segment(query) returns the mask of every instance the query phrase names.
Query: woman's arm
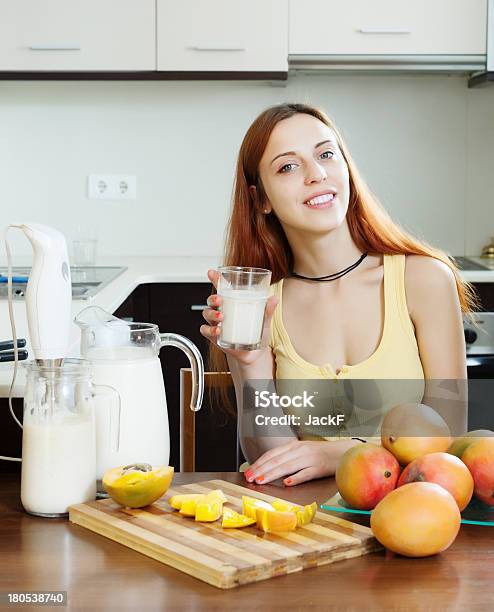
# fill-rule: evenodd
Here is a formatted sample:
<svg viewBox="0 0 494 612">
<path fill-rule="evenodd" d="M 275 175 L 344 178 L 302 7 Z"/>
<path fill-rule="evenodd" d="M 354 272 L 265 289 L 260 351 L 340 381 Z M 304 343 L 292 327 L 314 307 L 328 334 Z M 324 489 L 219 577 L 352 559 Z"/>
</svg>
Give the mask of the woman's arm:
<svg viewBox="0 0 494 612">
<path fill-rule="evenodd" d="M 278 297 L 270 296 L 266 302 L 261 340 L 262 348 L 250 351 L 229 349 L 220 349 L 225 353 L 234 384 L 236 396 L 241 446 L 245 456 L 248 460 L 252 461 L 266 451 L 276 446 L 292 440 L 296 437 L 289 427 L 281 427 L 271 428 L 265 427 L 259 428 L 254 421 L 255 409 L 253 398 L 256 387 L 262 390 L 269 389 L 274 392 L 275 362 L 269 343 L 272 316 L 278 303 Z M 207 324 L 200 326 L 200 333 L 219 348 L 218 339 L 220 330 L 219 323 L 223 321 L 223 314 L 220 310 L 223 298 L 217 294 L 211 294 L 206 301 L 208 305 L 203 311 L 203 316 Z M 219 271 L 210 269 L 208 273 L 208 278 L 216 289 L 218 285 Z M 244 411 L 243 405 L 245 396 L 249 404 Z M 282 416 L 280 409 L 276 409 L 277 416 Z"/>
<path fill-rule="evenodd" d="M 423 402 L 438 411 L 447 423 L 453 435 L 461 435 L 467 431 L 468 411 L 468 387 L 466 361 L 466 350 L 461 309 L 455 279 L 451 269 L 444 263 L 431 257 L 411 255 L 406 258 L 405 282 L 409 312 L 413 322 L 426 382 L 426 387 Z"/>
</svg>

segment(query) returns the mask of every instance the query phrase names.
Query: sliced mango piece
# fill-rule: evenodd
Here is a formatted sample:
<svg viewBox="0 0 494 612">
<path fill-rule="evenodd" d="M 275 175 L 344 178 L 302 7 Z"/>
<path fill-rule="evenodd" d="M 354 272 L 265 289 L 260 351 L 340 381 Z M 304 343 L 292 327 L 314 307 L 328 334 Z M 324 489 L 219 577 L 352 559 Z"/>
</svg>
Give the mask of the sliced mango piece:
<svg viewBox="0 0 494 612">
<path fill-rule="evenodd" d="M 211 522 L 215 521 L 220 518 L 222 514 L 222 510 L 223 502 L 216 500 L 212 499 L 206 500 L 198 501 L 195 514 L 195 520 L 201 522 Z"/>
<path fill-rule="evenodd" d="M 248 517 L 256 520 L 256 508 L 263 508 L 268 511 L 275 511 L 272 505 L 265 501 L 247 496 L 242 496 L 242 513 Z"/>
<path fill-rule="evenodd" d="M 297 526 L 297 517 L 295 513 L 291 511 L 285 512 L 272 509 L 271 511 L 262 507 L 256 507 L 256 524 L 258 528 L 265 532 L 272 532 L 293 531 Z"/>
<path fill-rule="evenodd" d="M 316 501 L 312 503 L 314 504 L 304 506 L 303 508 L 297 510 L 296 514 L 297 518 L 297 526 L 303 526 L 310 523 L 314 517 L 317 507 Z"/>
<path fill-rule="evenodd" d="M 173 496 L 168 499 L 168 503 L 175 509 L 180 510 L 184 501 L 201 499 L 206 496 L 211 497 L 217 499 L 222 502 L 226 502 L 228 500 L 221 489 L 217 489 L 210 492 L 206 494 L 202 493 L 178 494 Z"/>
<path fill-rule="evenodd" d="M 284 500 L 279 499 L 275 499 L 271 504 L 275 510 L 276 510 L 284 512 L 290 511 L 295 512 L 299 511 L 301 508 L 300 506 L 294 505 Z"/>
<path fill-rule="evenodd" d="M 247 526 L 254 524 L 257 521 L 254 519 L 239 513 L 227 507 L 228 508 L 223 508 L 222 519 L 222 528 L 239 528 Z"/>
<path fill-rule="evenodd" d="M 189 500 L 196 499 L 200 498 L 204 496 L 204 494 L 196 493 L 190 494 L 178 494 L 173 496 L 168 499 L 168 503 L 175 509 L 180 510 L 183 502 Z"/>
<path fill-rule="evenodd" d="M 206 495 L 200 494 L 196 497 L 184 500 L 182 502 L 180 510 L 180 514 L 182 514 L 186 516 L 195 517 L 196 513 L 196 506 L 200 503 L 205 499 Z"/>
<path fill-rule="evenodd" d="M 294 512 L 297 518 L 297 526 L 302 526 L 310 523 L 313 519 L 317 509 L 317 505 L 316 501 L 311 504 L 303 506 L 303 507 L 291 504 L 284 500 L 277 499 L 272 502 L 272 506 L 278 511 L 287 512 Z"/>
<path fill-rule="evenodd" d="M 221 489 L 217 489 L 211 491 L 207 494 L 208 498 L 215 498 L 224 503 L 228 501 L 227 498 Z"/>
<path fill-rule="evenodd" d="M 310 521 L 305 510 L 300 510 L 295 513 L 297 521 L 297 527 L 302 526 L 306 524 Z"/>
<path fill-rule="evenodd" d="M 312 512 L 312 508 L 309 504 L 300 509 L 296 512 L 297 520 L 297 525 L 302 526 L 307 524 L 311 522 L 315 513 Z"/>
<path fill-rule="evenodd" d="M 168 502 L 172 507 L 179 510 L 180 514 L 186 516 L 193 517 L 200 521 L 213 521 L 218 519 L 221 515 L 223 502 L 226 501 L 226 497 L 220 489 L 213 490 L 206 494 L 202 493 L 180 494 L 171 497 Z"/>
<path fill-rule="evenodd" d="M 310 504 L 305 506 L 305 508 L 310 514 L 310 522 L 314 518 L 317 510 L 317 502 L 315 501 Z"/>
</svg>

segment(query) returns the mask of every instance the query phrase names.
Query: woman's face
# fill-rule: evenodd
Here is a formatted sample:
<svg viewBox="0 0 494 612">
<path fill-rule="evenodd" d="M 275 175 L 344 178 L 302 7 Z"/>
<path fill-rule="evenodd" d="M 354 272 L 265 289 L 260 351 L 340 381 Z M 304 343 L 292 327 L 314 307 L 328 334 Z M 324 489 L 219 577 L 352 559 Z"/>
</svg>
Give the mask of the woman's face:
<svg viewBox="0 0 494 612">
<path fill-rule="evenodd" d="M 268 200 L 265 204 L 264 208 L 275 213 L 283 227 L 320 232 L 325 232 L 339 226 L 344 219 L 348 208 L 349 196 L 349 178 L 348 167 L 338 146 L 335 135 L 331 129 L 315 117 L 305 114 L 297 114 L 278 123 L 272 132 L 259 166 L 259 172 Z"/>
</svg>

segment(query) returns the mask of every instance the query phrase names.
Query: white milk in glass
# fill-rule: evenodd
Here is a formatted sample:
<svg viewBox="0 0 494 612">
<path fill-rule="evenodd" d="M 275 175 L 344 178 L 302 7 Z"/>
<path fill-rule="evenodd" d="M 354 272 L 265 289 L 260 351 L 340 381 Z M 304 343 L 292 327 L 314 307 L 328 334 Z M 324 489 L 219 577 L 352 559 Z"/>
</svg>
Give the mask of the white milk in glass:
<svg viewBox="0 0 494 612">
<path fill-rule="evenodd" d="M 94 423 L 92 418 L 78 416 L 62 415 L 58 418 L 54 417 L 49 423 L 26 421 L 23 428 L 21 499 L 25 511 L 37 514 L 54 515 L 67 513 L 70 505 L 94 500 L 96 496 L 96 456 Z"/>
<path fill-rule="evenodd" d="M 222 304 L 220 309 L 223 314 L 223 319 L 221 323 L 221 331 L 218 344 L 233 348 L 236 344 L 248 347 L 256 346 L 260 343 L 265 307 L 268 295 L 263 291 L 236 289 L 221 289 Z"/>
<path fill-rule="evenodd" d="M 169 465 L 169 431 L 165 389 L 160 361 L 151 348 L 127 346 L 114 348 L 96 348 L 88 350 L 87 357 L 91 362 L 92 380 L 95 385 L 106 385 L 112 387 L 119 393 L 121 400 L 120 427 L 120 442 L 118 452 L 114 446 L 116 419 L 111 423 L 112 408 L 115 404 L 114 396 L 109 392 L 107 400 L 103 394 L 95 398 L 97 462 L 97 478 L 101 479 L 104 473 L 111 468 L 138 462 L 154 465 Z"/>
</svg>

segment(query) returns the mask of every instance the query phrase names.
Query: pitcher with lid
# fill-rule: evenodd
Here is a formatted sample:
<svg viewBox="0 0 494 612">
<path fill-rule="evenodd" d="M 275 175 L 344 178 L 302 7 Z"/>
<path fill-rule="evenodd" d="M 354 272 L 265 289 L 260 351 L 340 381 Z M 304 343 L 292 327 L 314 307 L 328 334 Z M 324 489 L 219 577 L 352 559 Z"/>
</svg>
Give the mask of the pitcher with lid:
<svg viewBox="0 0 494 612">
<path fill-rule="evenodd" d="M 107 469 L 143 461 L 153 465 L 168 465 L 170 450 L 167 404 L 161 365 L 158 355 L 163 346 L 172 345 L 186 352 L 191 364 L 193 384 L 190 409 L 198 411 L 202 404 L 204 380 L 204 369 L 202 357 L 197 347 L 185 337 L 174 333 L 160 333 L 157 325 L 150 323 L 128 322 L 115 317 L 97 306 L 89 306 L 80 312 L 74 321 L 81 329 L 81 354 L 91 362 L 94 381 L 99 384 L 109 385 L 117 390 L 121 399 L 120 449 L 115 453 L 108 439 L 108 414 L 104 411 L 96 410 L 97 460 L 97 475 L 100 480 Z"/>
<path fill-rule="evenodd" d="M 87 360 L 75 359 L 64 359 L 63 364 L 57 365 L 54 361 L 41 363 L 34 361 L 24 364 L 27 374 L 24 408 L 22 449 L 21 498 L 24 509 L 29 513 L 46 517 L 66 516 L 70 505 L 94 500 L 96 496 L 96 449 L 94 399 L 97 395 L 105 396 L 105 405 L 98 408 L 107 412 L 108 438 L 114 449 L 118 449 L 119 423 L 119 398 L 115 391 L 107 388 L 101 389 L 92 384 L 90 365 Z"/>
</svg>

